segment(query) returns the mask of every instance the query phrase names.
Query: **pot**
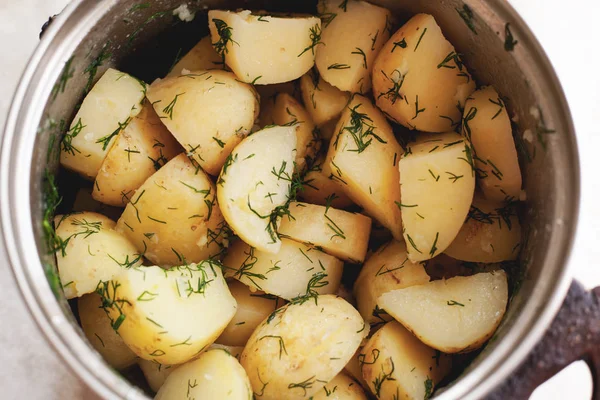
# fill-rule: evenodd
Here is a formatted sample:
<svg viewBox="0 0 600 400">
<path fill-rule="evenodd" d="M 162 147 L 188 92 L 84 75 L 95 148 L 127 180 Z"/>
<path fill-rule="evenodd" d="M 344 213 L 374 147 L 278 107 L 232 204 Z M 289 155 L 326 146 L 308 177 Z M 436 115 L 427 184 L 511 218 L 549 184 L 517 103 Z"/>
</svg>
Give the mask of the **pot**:
<svg viewBox="0 0 600 400">
<path fill-rule="evenodd" d="M 432 14 L 480 83 L 491 84 L 506 97 L 507 107 L 513 117 L 516 141 L 522 164 L 526 203 L 524 241 L 520 257 L 520 268 L 511 277 L 512 294 L 508 310 L 495 336 L 457 378 L 435 394 L 441 399 L 510 398 L 526 398 L 535 386 L 573 360 L 586 356 L 600 366 L 598 326 L 600 319 L 598 294 L 588 293 L 574 284 L 564 310 L 552 330 L 509 385 L 494 394 L 489 393 L 510 375 L 525 359 L 542 337 L 560 308 L 571 283 L 568 261 L 578 216 L 579 190 L 579 163 L 574 128 L 564 94 L 549 61 L 528 27 L 507 2 L 494 0 L 418 0 L 407 2 L 392 0 L 370 0 L 390 9 L 400 16 L 423 12 Z M 197 14 L 193 22 L 183 22 L 172 14 L 182 0 L 156 0 L 146 3 L 135 0 L 74 0 L 47 29 L 20 82 L 6 126 L 0 162 L 0 211 L 3 235 L 13 270 L 29 309 L 50 343 L 79 376 L 101 396 L 107 398 L 146 399 L 146 395 L 109 367 L 88 344 L 58 284 L 54 257 L 48 254 L 44 237 L 43 218 L 48 199 L 47 183 L 58 167 L 56 155 L 60 139 L 86 89 L 111 65 L 149 82 L 165 74 L 177 54 L 183 54 L 207 33 L 206 10 L 214 8 L 246 8 L 288 12 L 314 12 L 316 1 L 300 0 L 281 1 L 257 0 L 189 0 L 184 3 Z M 595 301 L 595 314 L 574 320 L 576 310 Z M 541 369 L 536 357 L 547 353 L 549 348 L 555 351 Z M 571 341 L 573 332 L 583 336 L 583 340 Z M 63 204 L 68 204 L 70 196 L 67 189 Z"/>
</svg>

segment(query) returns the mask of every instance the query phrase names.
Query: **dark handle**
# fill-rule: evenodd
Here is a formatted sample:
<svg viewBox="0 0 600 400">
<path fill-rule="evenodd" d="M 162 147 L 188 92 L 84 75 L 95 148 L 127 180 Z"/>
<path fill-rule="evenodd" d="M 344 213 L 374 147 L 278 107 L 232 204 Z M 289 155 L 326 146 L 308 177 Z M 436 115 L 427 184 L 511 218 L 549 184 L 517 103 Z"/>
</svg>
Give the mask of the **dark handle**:
<svg viewBox="0 0 600 400">
<path fill-rule="evenodd" d="M 574 361 L 582 360 L 586 362 L 591 370 L 593 381 L 593 400 L 600 400 L 600 286 L 588 293 L 579 282 L 574 281 L 570 288 L 562 306 L 547 332 L 519 368 L 504 382 L 485 398 L 488 400 L 527 400 L 536 388 Z"/>
</svg>

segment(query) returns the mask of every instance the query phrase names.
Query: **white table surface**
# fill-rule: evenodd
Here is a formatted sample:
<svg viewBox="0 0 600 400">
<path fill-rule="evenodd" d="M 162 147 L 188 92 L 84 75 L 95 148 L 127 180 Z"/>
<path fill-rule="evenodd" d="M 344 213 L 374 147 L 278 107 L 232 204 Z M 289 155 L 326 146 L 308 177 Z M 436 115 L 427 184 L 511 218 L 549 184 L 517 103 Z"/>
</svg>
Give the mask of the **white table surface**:
<svg viewBox="0 0 600 400">
<path fill-rule="evenodd" d="M 572 262 L 574 276 L 589 288 L 600 285 L 600 268 L 596 263 L 600 258 L 600 247 L 596 242 L 600 236 L 600 211 L 595 200 L 600 196 L 600 182 L 594 169 L 600 166 L 595 150 L 600 148 L 600 85 L 598 41 L 600 37 L 600 2 L 593 0 L 571 0 L 567 2 L 556 0 L 511 0 L 541 41 L 557 71 L 569 101 L 575 122 L 581 155 L 583 186 L 580 225 Z M 95 399 L 94 395 L 64 365 L 46 342 L 31 319 L 17 289 L 8 265 L 0 261 L 0 281 L 2 288 L 0 292 L 0 343 L 3 365 L 0 371 L 0 399 Z M 69 0 L 0 0 L 0 51 L 2 55 L 0 69 L 0 128 L 4 123 L 11 97 L 20 75 L 38 41 L 39 29 L 49 16 L 62 10 Z M 591 398 L 591 376 L 586 365 L 580 362 L 574 364 L 538 389 L 531 398 L 536 400 L 563 399 L 582 400 Z M 0 247 L 0 260 L 4 251 Z"/>
</svg>

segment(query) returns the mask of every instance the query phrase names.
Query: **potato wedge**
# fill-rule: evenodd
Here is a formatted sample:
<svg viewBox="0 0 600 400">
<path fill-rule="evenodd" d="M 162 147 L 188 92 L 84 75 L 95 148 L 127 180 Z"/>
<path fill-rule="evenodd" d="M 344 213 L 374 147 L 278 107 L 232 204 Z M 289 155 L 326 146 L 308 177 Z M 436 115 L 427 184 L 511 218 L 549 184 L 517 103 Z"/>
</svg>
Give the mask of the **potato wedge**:
<svg viewBox="0 0 600 400">
<path fill-rule="evenodd" d="M 223 262 L 226 277 L 232 277 L 249 286 L 252 291 L 259 290 L 289 300 L 308 293 L 329 294 L 335 293 L 339 287 L 343 270 L 343 262 L 332 256 L 298 242 L 283 238 L 281 242 L 281 246 L 279 252 L 275 254 L 264 252 L 253 248 L 242 241 L 237 241 L 231 245 Z"/>
<path fill-rule="evenodd" d="M 364 379 L 362 375 L 362 371 L 361 362 L 359 361 L 359 357 L 362 352 L 362 346 L 357 349 L 355 353 L 349 361 L 344 368 L 344 372 L 360 383 L 363 389 L 369 390 L 369 385 Z M 362 341 L 366 343 L 366 339 Z"/>
<path fill-rule="evenodd" d="M 284 301 L 275 296 L 266 294 L 263 292 L 257 292 L 253 293 L 246 285 L 236 280 L 231 280 L 228 284 L 229 289 L 237 304 L 236 314 L 216 341 L 224 345 L 235 346 L 244 346 L 256 327 L 274 311 L 280 306 L 284 304 Z"/>
<path fill-rule="evenodd" d="M 208 12 L 209 26 L 214 48 L 231 70 L 244 82 L 260 85 L 280 83 L 291 81 L 300 77 L 308 71 L 314 64 L 315 52 L 321 32 L 321 20 L 315 17 L 303 17 L 291 18 L 262 15 L 253 15 L 248 10 L 236 12 L 212 10 Z"/>
<path fill-rule="evenodd" d="M 433 281 L 423 285 L 394 290 L 382 295 L 378 301 L 385 310 L 408 329 L 412 331 L 423 343 L 446 353 L 455 353 L 472 351 L 482 346 L 493 334 L 504 316 L 508 299 L 507 275 L 503 270 L 493 272 L 481 273 L 466 277 L 456 277 L 446 280 Z"/>
<path fill-rule="evenodd" d="M 141 265 L 142 261 L 142 255 L 128 239 L 114 230 L 115 222 L 100 214 L 89 212 L 84 212 L 67 215 L 57 215 L 54 220 L 57 242 L 56 256 L 59 276 L 66 298 L 71 299 L 95 291 L 99 281 L 106 281 L 121 273 L 124 268 L 129 268 Z"/>
<path fill-rule="evenodd" d="M 354 285 L 354 292 L 357 302 L 358 309 L 364 320 L 370 323 L 381 323 L 392 319 L 377 302 L 380 295 L 392 290 L 427 283 L 430 279 L 426 272 L 423 264 L 418 262 L 414 263 L 409 260 L 405 243 L 393 240 L 382 246 L 366 260 Z"/>
<path fill-rule="evenodd" d="M 134 192 L 155 172 L 175 156 L 184 151 L 162 123 L 149 103 L 145 102 L 142 107 L 142 111 L 121 131 L 105 158 L 96 177 L 92 196 L 95 200 L 110 205 L 120 207 L 125 207 Z"/>
<path fill-rule="evenodd" d="M 236 312 L 236 303 L 229 291 L 221 271 L 220 264 L 210 261 L 205 261 L 198 264 L 190 264 L 165 270 L 159 267 L 140 267 L 127 269 L 111 281 L 105 282 L 99 285 L 98 293 L 103 297 L 103 305 L 111 320 L 112 325 L 132 351 L 141 358 L 164 364 L 181 364 L 195 357 L 215 340 L 225 328 Z"/>
<path fill-rule="evenodd" d="M 164 383 L 167 378 L 179 365 L 166 365 L 162 364 L 152 361 L 141 359 L 139 359 L 137 363 L 141 370 L 148 384 L 152 391 L 157 392 Z"/>
<path fill-rule="evenodd" d="M 294 202 L 289 205 L 290 215 L 282 217 L 280 226 L 278 231 L 280 236 L 304 243 L 311 246 L 317 246 L 325 252 L 343 260 L 358 263 L 363 262 L 366 254 L 371 225 L 371 219 L 365 216 L 335 209 L 330 207 L 298 202 Z"/>
<path fill-rule="evenodd" d="M 465 105 L 462 128 L 464 134 L 472 144 L 476 155 L 475 162 L 477 169 L 478 182 L 486 198 L 496 201 L 514 201 L 519 199 L 522 183 L 521 173 L 515 144 L 513 139 L 511 122 L 504 102 L 492 86 L 487 86 L 476 91 L 469 96 Z"/>
<path fill-rule="evenodd" d="M 247 372 L 254 392 L 260 395 L 263 400 L 305 399 L 315 394 L 341 371 L 367 334 L 369 329 L 356 310 L 344 300 L 331 295 L 322 295 L 317 297 L 309 297 L 302 301 L 291 303 L 281 308 L 258 327 L 250 338 L 241 356 L 241 363 Z"/>
<path fill-rule="evenodd" d="M 330 121 L 337 119 L 348 102 L 350 98 L 350 93 L 342 91 L 331 85 L 320 77 L 320 75 L 315 70 L 311 70 L 300 78 L 300 87 L 304 104 L 316 125 L 321 126 Z"/>
<path fill-rule="evenodd" d="M 83 296 L 78 299 L 77 307 L 82 329 L 87 339 L 92 346 L 104 359 L 110 366 L 118 370 L 121 370 L 135 364 L 137 357 L 127 346 L 119 335 L 114 331 L 109 318 L 102 308 L 102 299 L 97 293 L 92 293 Z"/>
<path fill-rule="evenodd" d="M 335 208 L 340 209 L 347 208 L 353 204 L 352 200 L 346 195 L 339 185 L 334 179 L 328 166 L 324 165 L 324 158 L 319 158 L 304 177 L 304 184 L 302 188 L 298 193 L 298 197 L 305 202 L 324 206 L 328 204 Z"/>
<path fill-rule="evenodd" d="M 379 399 L 427 399 L 431 397 L 436 385 L 449 373 L 451 366 L 451 358 L 447 355 L 433 349 L 422 343 L 406 329 L 396 321 L 387 323 L 371 337 L 363 348 L 359 359 L 361 363 L 363 376 L 373 394 Z"/>
<path fill-rule="evenodd" d="M 421 134 L 401 158 L 399 163 L 402 204 L 400 204 L 404 229 L 404 235 L 407 245 L 409 257 L 412 261 L 421 261 L 430 259 L 443 252 L 456 237 L 466 218 L 474 195 L 475 179 L 472 156 L 468 142 L 457 133 L 450 132 L 442 134 Z"/>
<path fill-rule="evenodd" d="M 428 132 L 443 132 L 454 130 L 460 123 L 462 112 L 457 106 L 463 107 L 467 98 L 475 89 L 475 83 L 451 43 L 447 41 L 432 15 L 418 14 L 413 17 L 392 36 L 379 52 L 373 67 L 373 94 L 378 107 L 392 119 L 408 128 Z"/>
<path fill-rule="evenodd" d="M 60 160 L 62 166 L 75 172 L 90 180 L 94 180 L 102 164 L 116 137 L 141 110 L 141 104 L 146 93 L 146 87 L 145 83 L 125 73 L 110 68 L 101 77 L 84 99 L 69 129 L 62 138 Z"/>
<path fill-rule="evenodd" d="M 400 208 L 400 180 L 398 162 L 404 152 L 397 141 L 391 128 L 384 116 L 366 97 L 355 95 L 341 115 L 327 153 L 326 162 L 343 191 L 370 216 L 391 231 L 395 239 L 402 240 L 402 222 Z"/>
<path fill-rule="evenodd" d="M 156 395 L 155 400 L 188 399 L 216 399 L 247 400 L 252 398 L 252 391 L 248 377 L 238 360 L 226 351 L 219 349 L 214 349 L 201 354 L 197 359 L 180 366 L 169 375 Z"/>
<path fill-rule="evenodd" d="M 213 48 L 210 36 L 205 36 L 187 53 L 175 64 L 166 76 L 167 77 L 174 77 L 187 74 L 184 72 L 191 71 L 218 69 L 223 68 L 223 64 L 221 56 Z"/>
<path fill-rule="evenodd" d="M 329 382 L 320 390 L 316 394 L 312 396 L 312 400 L 368 400 L 361 386 L 355 381 L 343 372 L 340 372 L 334 379 Z"/>
<path fill-rule="evenodd" d="M 296 126 L 267 128 L 253 134 L 240 143 L 229 156 L 223 168 L 217 184 L 217 192 L 219 203 L 225 219 L 229 225 L 242 240 L 263 252 L 277 253 L 281 245 L 271 213 L 278 207 L 287 203 L 293 172 L 293 164 L 296 153 Z"/>
<path fill-rule="evenodd" d="M 325 16 L 321 39 L 323 46 L 318 47 L 315 62 L 320 74 L 324 80 L 343 91 L 366 93 L 371 89 L 371 73 L 375 58 L 390 36 L 389 26 L 392 16 L 390 10 L 362 1 L 352 0 L 340 2 L 336 0 L 325 0 L 320 2 L 321 14 Z M 336 14 L 332 19 L 331 14 Z"/>
<path fill-rule="evenodd" d="M 147 96 L 161 120 L 190 156 L 208 173 L 214 176 L 218 175 L 226 159 L 236 145 L 250 132 L 259 112 L 258 98 L 254 89 L 249 85 L 239 81 L 232 73 L 219 70 L 197 70 L 184 75 L 158 80 L 148 87 Z"/>
<path fill-rule="evenodd" d="M 131 198 L 116 226 L 117 231 L 129 238 L 148 260 L 160 266 L 180 265 L 189 262 L 197 262 L 213 257 L 219 256 L 225 247 L 228 231 L 216 200 L 216 190 L 214 185 L 202 169 L 196 167 L 185 154 L 180 154 L 145 181 Z"/>
</svg>

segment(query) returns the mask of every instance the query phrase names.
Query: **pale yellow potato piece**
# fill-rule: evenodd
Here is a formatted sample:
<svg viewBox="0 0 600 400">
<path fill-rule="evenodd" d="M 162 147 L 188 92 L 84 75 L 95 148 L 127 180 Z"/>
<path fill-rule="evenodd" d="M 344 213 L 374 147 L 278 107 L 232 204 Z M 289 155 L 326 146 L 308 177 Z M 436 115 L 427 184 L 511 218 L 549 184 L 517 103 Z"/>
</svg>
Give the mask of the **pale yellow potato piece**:
<svg viewBox="0 0 600 400">
<path fill-rule="evenodd" d="M 340 259 L 356 263 L 363 262 L 366 254 L 371 226 L 371 219 L 361 214 L 357 214 L 335 209 L 330 207 L 298 202 L 294 202 L 289 205 L 290 216 L 282 217 L 280 226 L 278 231 L 281 236 L 313 246 L 317 246 L 326 252 Z"/>
<path fill-rule="evenodd" d="M 61 245 L 56 252 L 58 271 L 62 286 L 67 300 L 95 291 L 99 281 L 106 281 L 121 273 L 123 269 L 141 265 L 143 257 L 129 240 L 114 230 L 115 222 L 100 214 L 89 212 L 84 212 L 67 215 L 57 215 L 54 220 L 57 238 L 60 238 Z"/>
<path fill-rule="evenodd" d="M 451 132 L 442 134 L 420 134 L 400 160 L 399 165 L 400 174 L 402 219 L 409 257 L 413 261 L 421 261 L 430 259 L 443 252 L 454 239 L 460 230 L 467 216 L 473 197 L 475 186 L 475 179 L 472 156 L 468 142 L 457 133 Z"/>
<path fill-rule="evenodd" d="M 161 120 L 190 156 L 210 175 L 216 176 L 234 147 L 250 132 L 259 111 L 258 97 L 254 89 L 249 85 L 239 81 L 232 73 L 219 70 L 197 70 L 184 75 L 158 80 L 148 87 L 147 96 Z"/>
<path fill-rule="evenodd" d="M 181 364 L 195 357 L 215 340 L 225 328 L 236 312 L 236 303 L 227 286 L 218 263 L 209 261 L 196 264 L 190 264 L 165 270 L 157 266 L 129 268 L 125 270 L 111 281 L 101 284 L 98 292 L 104 297 L 104 303 L 112 324 L 129 348 L 140 358 L 164 364 Z"/>
<path fill-rule="evenodd" d="M 348 197 L 337 182 L 327 166 L 323 165 L 324 159 L 320 158 L 308 171 L 304 177 L 304 184 L 302 188 L 298 193 L 299 198 L 308 203 L 320 205 L 326 205 L 329 203 L 333 207 L 339 209 L 347 208 L 353 204 L 352 200 Z"/>
<path fill-rule="evenodd" d="M 453 47 L 445 38 L 432 15 L 418 14 L 413 17 L 393 35 L 383 47 L 376 58 L 373 69 L 373 94 L 378 107 L 392 119 L 408 128 L 429 132 L 444 132 L 452 130 L 460 123 L 462 112 L 457 106 L 463 107 L 467 98 L 475 89 L 475 83 Z"/>
<path fill-rule="evenodd" d="M 495 263 L 510 260 L 515 260 L 519 255 L 521 236 L 521 226 L 514 206 L 488 200 L 476 195 L 475 196 L 465 223 L 454 240 L 445 251 L 446 254 L 458 260 L 482 263 Z"/>
<path fill-rule="evenodd" d="M 82 329 L 86 337 L 94 349 L 99 352 L 107 363 L 112 367 L 118 370 L 126 368 L 136 363 L 137 357 L 127 346 L 119 335 L 113 329 L 110 319 L 102 307 L 101 297 L 98 294 L 92 293 L 83 296 L 78 299 L 78 312 Z"/>
<path fill-rule="evenodd" d="M 371 337 L 363 348 L 359 357 L 362 367 L 362 374 L 372 393 L 380 399 L 413 399 L 418 400 L 430 398 L 437 384 L 450 372 L 451 364 L 451 358 L 447 355 L 433 349 L 424 344 L 396 321 L 387 323 Z M 432 319 L 427 321 L 432 324 Z"/>
<path fill-rule="evenodd" d="M 95 181 L 92 196 L 97 201 L 114 206 L 122 207 L 126 206 L 134 192 L 155 172 L 172 158 L 183 151 L 181 147 L 162 123 L 149 103 L 145 102 L 142 107 L 142 111 L 120 132 L 114 144 L 108 152 L 102 164 Z"/>
<path fill-rule="evenodd" d="M 500 270 L 495 272 L 481 273 L 466 277 L 456 277 L 446 280 L 433 281 L 423 285 L 396 290 L 383 294 L 378 301 L 386 311 L 413 333 L 424 343 L 446 353 L 470 352 L 480 347 L 493 335 L 504 315 L 508 299 L 508 289 L 506 272 Z"/>
<path fill-rule="evenodd" d="M 351 376 L 365 389 L 369 390 L 369 385 L 364 379 L 362 375 L 362 371 L 361 362 L 359 361 L 359 357 L 362 352 L 362 347 L 359 347 L 344 368 L 344 372 Z M 362 341 L 366 343 L 366 339 Z"/>
<path fill-rule="evenodd" d="M 196 167 L 185 154 L 179 154 L 144 182 L 131 198 L 117 224 L 117 231 L 129 238 L 150 262 L 163 266 L 181 265 L 187 262 L 198 262 L 218 255 L 223 251 L 227 238 L 227 230 L 217 202 L 215 186 L 202 169 Z"/>
<path fill-rule="evenodd" d="M 261 129 L 270 125 L 276 125 L 274 119 L 274 115 L 275 102 L 279 94 L 287 94 L 291 96 L 296 100 L 301 101 L 298 84 L 298 80 L 295 81 L 269 85 L 257 85 L 255 88 L 260 97 L 260 111 L 258 121 L 258 125 Z"/>
<path fill-rule="evenodd" d="M 319 391 L 312 397 L 312 400 L 368 400 L 363 390 L 360 385 L 346 374 L 342 372 L 337 375 L 334 379 L 329 382 Z"/>
<path fill-rule="evenodd" d="M 319 18 L 310 16 L 293 18 L 253 15 L 247 10 L 236 12 L 212 10 L 208 12 L 209 25 L 213 46 L 222 57 L 227 65 L 237 76 L 242 81 L 259 85 L 263 85 L 287 82 L 299 78 L 309 70 L 314 65 L 315 53 L 321 31 L 321 22 Z"/>
<path fill-rule="evenodd" d="M 189 399 L 215 399 L 248 400 L 252 398 L 252 391 L 248 377 L 238 360 L 226 351 L 219 349 L 213 349 L 204 353 L 197 359 L 178 367 L 168 376 L 156 395 L 155 400 Z"/>
<path fill-rule="evenodd" d="M 513 201 L 519 199 L 522 185 L 522 180 L 515 143 L 513 139 L 511 122 L 504 102 L 492 86 L 487 86 L 476 91 L 469 96 L 465 105 L 462 128 L 464 134 L 471 142 L 477 157 L 475 162 L 478 172 L 478 182 L 486 198 L 496 201 Z"/>
<path fill-rule="evenodd" d="M 217 191 L 219 202 L 224 218 L 236 234 L 248 244 L 264 252 L 277 253 L 281 245 L 274 222 L 269 217 L 276 207 L 284 205 L 288 199 L 296 152 L 296 126 L 266 128 L 253 134 L 241 142 L 228 157 L 217 183 Z"/>
<path fill-rule="evenodd" d="M 242 241 L 237 241 L 231 245 L 223 262 L 226 277 L 233 277 L 248 286 L 253 291 L 259 290 L 289 300 L 305 295 L 311 290 L 319 294 L 331 294 L 336 292 L 339 287 L 343 270 L 343 262 L 332 256 L 298 242 L 282 238 L 279 252 L 274 254 L 261 251 L 253 248 Z"/>
<path fill-rule="evenodd" d="M 222 333 L 217 340 L 220 344 L 234 346 L 244 346 L 254 330 L 259 324 L 281 305 L 285 302 L 274 296 L 265 294 L 264 292 L 253 292 L 244 284 L 235 280 L 231 280 L 228 284 L 229 289 L 237 304 L 237 309 L 236 314 Z"/>
<path fill-rule="evenodd" d="M 354 285 L 354 292 L 357 302 L 357 307 L 364 320 L 370 323 L 380 323 L 392 319 L 383 309 L 377 301 L 382 294 L 392 290 L 427 283 L 430 279 L 426 272 L 423 264 L 418 262 L 414 263 L 409 260 L 405 243 L 393 240 L 382 246 L 366 260 Z"/>
<path fill-rule="evenodd" d="M 336 182 L 353 202 L 362 207 L 366 213 L 388 229 L 397 240 L 402 240 L 402 222 L 400 205 L 400 180 L 398 164 L 403 151 L 385 117 L 366 97 L 355 95 L 342 114 L 330 143 L 325 163 L 327 164 L 335 177 Z"/>
<path fill-rule="evenodd" d="M 316 125 L 321 126 L 330 121 L 337 119 L 348 102 L 350 98 L 350 93 L 342 91 L 323 80 L 315 70 L 311 70 L 300 78 L 300 87 L 304 104 Z"/>
<path fill-rule="evenodd" d="M 86 178 L 92 180 L 96 177 L 103 161 L 114 142 L 116 137 L 141 110 L 141 104 L 147 91 L 145 83 L 125 73 L 109 68 L 86 96 L 70 126 L 70 130 L 66 133 L 61 142 L 60 162 L 62 166 L 76 172 Z"/>
<path fill-rule="evenodd" d="M 344 367 L 368 333 L 369 329 L 356 310 L 343 299 L 330 295 L 322 295 L 299 303 L 292 303 L 279 309 L 272 317 L 266 320 L 258 327 L 250 338 L 241 356 L 241 363 L 247 372 L 254 392 L 263 400 L 272 400 L 304 399 L 316 394 L 325 384 L 333 379 Z"/>
<path fill-rule="evenodd" d="M 390 11 L 363 1 L 352 0 L 341 2 L 337 0 L 326 0 L 320 3 L 325 13 L 335 13 L 336 17 L 324 23 L 321 39 L 324 45 L 318 47 L 315 62 L 321 76 L 326 81 L 343 91 L 366 93 L 371 89 L 371 74 L 375 58 L 390 36 L 388 25 L 392 19 L 392 15 Z"/>
<path fill-rule="evenodd" d="M 149 387 L 156 393 L 164 383 L 167 378 L 179 365 L 170 365 L 162 364 L 152 361 L 141 359 L 139 359 L 137 363 L 141 370 L 144 376 Z"/>
<path fill-rule="evenodd" d="M 174 65 L 166 77 L 175 77 L 181 75 L 185 75 L 185 72 L 190 71 L 207 70 L 221 68 L 223 67 L 222 57 L 213 49 L 210 35 L 203 38 L 187 53 Z"/>
</svg>

